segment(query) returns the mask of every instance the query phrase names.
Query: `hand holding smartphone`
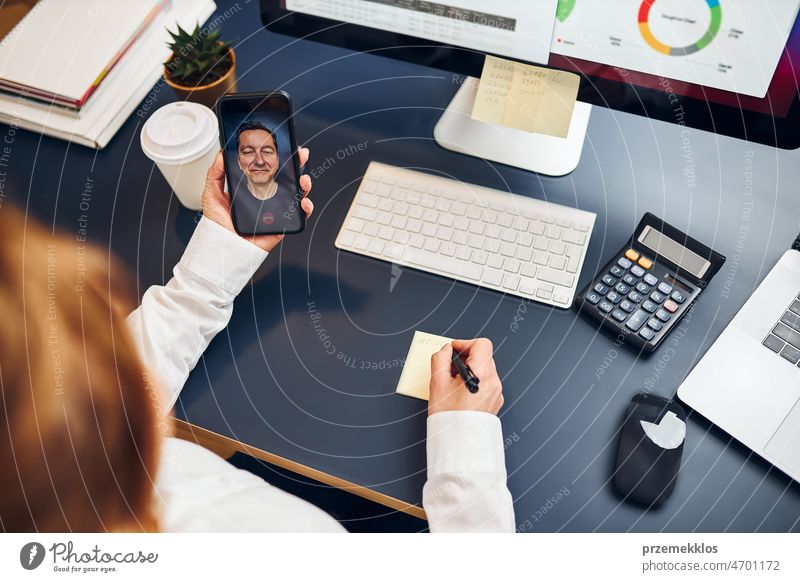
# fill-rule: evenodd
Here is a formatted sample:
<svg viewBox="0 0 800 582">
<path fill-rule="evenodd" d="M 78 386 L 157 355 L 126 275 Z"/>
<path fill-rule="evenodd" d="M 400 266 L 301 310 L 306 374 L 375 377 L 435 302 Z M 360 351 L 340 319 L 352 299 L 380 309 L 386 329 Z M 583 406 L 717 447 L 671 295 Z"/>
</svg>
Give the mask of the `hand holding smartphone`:
<svg viewBox="0 0 800 582">
<path fill-rule="evenodd" d="M 305 213 L 301 207 L 303 193 L 298 182 L 300 171 L 290 98 L 284 91 L 264 93 L 231 94 L 221 97 L 215 106 L 220 128 L 220 137 L 226 177 L 230 196 L 231 216 L 235 230 L 241 235 L 250 236 L 299 233 L 305 228 Z"/>
</svg>

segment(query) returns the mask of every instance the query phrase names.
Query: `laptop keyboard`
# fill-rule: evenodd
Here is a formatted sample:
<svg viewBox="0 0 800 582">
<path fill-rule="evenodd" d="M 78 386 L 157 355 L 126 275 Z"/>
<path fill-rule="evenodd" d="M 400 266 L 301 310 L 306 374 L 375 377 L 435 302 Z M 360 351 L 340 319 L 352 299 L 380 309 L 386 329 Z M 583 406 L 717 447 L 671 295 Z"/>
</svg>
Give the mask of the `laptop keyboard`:
<svg viewBox="0 0 800 582">
<path fill-rule="evenodd" d="M 798 295 L 793 302 L 773 328 L 769 335 L 762 341 L 763 345 L 793 364 L 797 366 L 800 361 L 800 295 Z"/>
</svg>

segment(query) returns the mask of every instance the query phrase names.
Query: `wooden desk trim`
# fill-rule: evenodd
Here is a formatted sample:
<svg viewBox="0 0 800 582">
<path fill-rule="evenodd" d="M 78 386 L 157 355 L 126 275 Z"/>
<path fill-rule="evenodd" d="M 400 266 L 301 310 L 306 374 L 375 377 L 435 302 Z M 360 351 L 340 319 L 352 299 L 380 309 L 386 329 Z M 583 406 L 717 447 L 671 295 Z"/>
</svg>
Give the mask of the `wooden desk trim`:
<svg viewBox="0 0 800 582">
<path fill-rule="evenodd" d="M 234 439 L 195 425 L 183 420 L 171 417 L 171 422 L 174 428 L 173 436 L 187 440 L 193 440 L 197 443 L 216 452 L 220 449 L 227 449 L 245 453 L 266 462 L 302 475 L 331 486 L 344 490 L 369 500 L 424 520 L 428 520 L 423 508 L 348 481 L 321 471 L 243 443 Z"/>
</svg>

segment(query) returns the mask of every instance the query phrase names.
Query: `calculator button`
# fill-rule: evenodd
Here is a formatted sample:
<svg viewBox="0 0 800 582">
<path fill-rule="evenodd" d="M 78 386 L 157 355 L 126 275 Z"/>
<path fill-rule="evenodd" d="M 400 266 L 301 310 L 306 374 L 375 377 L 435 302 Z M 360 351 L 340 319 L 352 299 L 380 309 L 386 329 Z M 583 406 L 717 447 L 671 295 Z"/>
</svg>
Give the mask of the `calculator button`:
<svg viewBox="0 0 800 582">
<path fill-rule="evenodd" d="M 648 299 L 642 305 L 643 309 L 644 309 L 650 313 L 652 313 L 656 311 L 658 307 L 658 305 Z"/>
<path fill-rule="evenodd" d="M 632 267 L 631 272 L 631 273 L 637 277 L 641 277 L 645 274 L 645 270 L 640 267 L 640 266 L 636 265 Z"/>
<path fill-rule="evenodd" d="M 631 261 L 636 261 L 639 259 L 640 255 L 638 252 L 633 249 L 628 249 L 625 253 L 625 257 Z"/>
<path fill-rule="evenodd" d="M 590 304 L 596 305 L 600 301 L 602 297 L 598 294 L 594 292 L 591 292 L 587 294 L 586 299 Z"/>
<path fill-rule="evenodd" d="M 657 284 L 658 282 L 658 278 L 651 274 L 649 273 L 644 276 L 644 280 L 648 285 L 652 286 Z"/>
<path fill-rule="evenodd" d="M 610 269 L 610 274 L 616 277 L 618 277 L 622 276 L 625 272 L 625 270 L 621 268 L 617 265 L 613 265 Z"/>
<path fill-rule="evenodd" d="M 636 303 L 641 303 L 644 299 L 644 295 L 636 291 L 633 291 L 628 294 L 628 299 Z"/>
<path fill-rule="evenodd" d="M 620 304 L 620 308 L 627 312 L 627 313 L 631 313 L 634 309 L 635 308 L 635 304 L 630 301 L 626 299 L 627 300 L 623 300 Z"/>
<path fill-rule="evenodd" d="M 645 257 L 641 257 L 638 261 L 638 263 L 642 268 L 646 269 L 650 269 L 653 265 L 653 261 L 650 259 Z"/>
<path fill-rule="evenodd" d="M 659 304 L 663 302 L 665 298 L 665 296 L 657 291 L 655 291 L 650 295 L 650 299 L 654 302 Z"/>
<path fill-rule="evenodd" d="M 660 331 L 663 327 L 663 323 L 657 319 L 653 318 L 651 318 L 648 322 L 648 326 L 655 331 Z"/>
<path fill-rule="evenodd" d="M 633 286 L 637 283 L 638 279 L 638 278 L 630 274 L 628 274 L 623 277 L 623 282 L 629 286 Z"/>
<path fill-rule="evenodd" d="M 672 293 L 671 297 L 676 303 L 681 304 L 686 300 L 686 298 L 680 291 L 676 290 Z"/>
<path fill-rule="evenodd" d="M 621 257 L 617 262 L 618 266 L 624 269 L 627 269 L 631 267 L 632 263 L 632 262 L 627 259 L 623 257 Z"/>
<path fill-rule="evenodd" d="M 617 308 L 613 310 L 612 314 L 611 314 L 614 319 L 620 322 L 622 322 L 628 317 L 628 313 L 618 308 Z"/>
<path fill-rule="evenodd" d="M 615 291 L 610 291 L 606 296 L 607 300 L 614 304 L 618 304 L 621 301 L 622 297 L 620 294 Z"/>
<path fill-rule="evenodd" d="M 665 295 L 669 295 L 672 292 L 673 288 L 668 284 L 664 282 L 660 282 L 658 286 L 658 291 Z"/>
<path fill-rule="evenodd" d="M 601 310 L 606 313 L 610 312 L 613 308 L 613 304 L 606 300 L 602 300 L 598 305 L 598 308 Z"/>
<path fill-rule="evenodd" d="M 655 335 L 654 331 L 648 327 L 644 327 L 639 331 L 639 335 L 643 338 L 648 341 L 652 340 Z"/>
<path fill-rule="evenodd" d="M 630 291 L 630 287 L 628 286 L 623 283 L 619 283 L 615 286 L 615 290 L 620 293 L 620 294 L 625 295 Z"/>
<path fill-rule="evenodd" d="M 657 318 L 663 322 L 667 322 L 669 321 L 671 317 L 670 313 L 669 313 L 663 309 L 659 309 L 656 313 L 656 318 Z"/>
<path fill-rule="evenodd" d="M 605 285 L 601 283 L 597 283 L 594 287 L 594 291 L 601 295 L 605 295 L 608 291 L 609 289 L 610 288 Z"/>
<path fill-rule="evenodd" d="M 642 282 L 641 282 L 636 285 L 636 290 L 641 293 L 645 295 L 649 293 L 651 288 L 650 286 Z"/>
<path fill-rule="evenodd" d="M 675 313 L 678 309 L 679 308 L 678 304 L 673 301 L 672 299 L 668 299 L 664 304 L 663 306 L 665 310 L 671 313 Z"/>
<path fill-rule="evenodd" d="M 634 331 L 637 331 L 644 326 L 648 319 L 649 315 L 645 310 L 640 309 L 630 317 L 626 324 L 627 327 Z"/>
<path fill-rule="evenodd" d="M 613 286 L 617 283 L 617 279 L 608 274 L 607 274 L 602 277 L 602 282 L 610 287 Z"/>
</svg>

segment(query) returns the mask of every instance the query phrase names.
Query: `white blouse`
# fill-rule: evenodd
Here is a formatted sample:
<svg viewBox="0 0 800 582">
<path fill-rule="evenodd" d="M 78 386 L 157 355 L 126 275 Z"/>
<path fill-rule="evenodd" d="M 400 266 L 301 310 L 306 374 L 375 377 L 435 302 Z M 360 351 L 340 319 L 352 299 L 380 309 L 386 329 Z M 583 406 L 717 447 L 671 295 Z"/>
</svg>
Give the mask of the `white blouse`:
<svg viewBox="0 0 800 582">
<path fill-rule="evenodd" d="M 201 219 L 170 281 L 165 286 L 153 286 L 144 294 L 141 305 L 126 319 L 147 370 L 157 375 L 165 393 L 164 414 L 171 410 L 189 374 L 214 336 L 229 323 L 235 298 L 269 254 L 205 217 Z M 251 473 L 239 469 L 199 445 L 174 438 L 166 438 L 156 479 L 157 494 L 162 505 L 161 526 L 164 531 L 343 531 L 342 526 L 324 511 L 271 485 Z M 515 527 L 512 500 L 506 485 L 506 471 L 500 419 L 484 412 L 459 411 L 433 414 L 427 420 L 427 481 L 423 490 L 423 502 L 431 532 L 480 531 L 514 532 Z"/>
</svg>

